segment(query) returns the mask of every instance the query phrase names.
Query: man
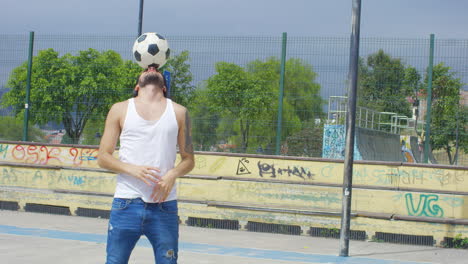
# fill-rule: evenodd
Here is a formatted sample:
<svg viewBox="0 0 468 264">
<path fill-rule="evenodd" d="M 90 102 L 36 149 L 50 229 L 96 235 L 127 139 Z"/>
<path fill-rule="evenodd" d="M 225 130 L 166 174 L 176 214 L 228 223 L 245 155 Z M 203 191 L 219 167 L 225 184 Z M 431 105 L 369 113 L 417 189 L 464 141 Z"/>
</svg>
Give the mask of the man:
<svg viewBox="0 0 468 264">
<path fill-rule="evenodd" d="M 114 104 L 110 110 L 106 120 L 104 133 L 101 140 L 98 157 L 98 166 L 118 173 L 116 190 L 112 206 L 109 223 L 107 246 L 107 264 L 119 264 L 128 263 L 131 252 L 141 235 L 146 235 L 152 244 L 156 263 L 161 264 L 177 263 L 178 253 L 178 217 L 175 182 L 177 178 L 190 172 L 194 166 L 194 158 L 191 134 L 191 125 L 187 109 L 165 97 L 164 76 L 154 67 L 150 66 L 139 78 L 134 98 Z M 120 135 L 120 141 L 119 160 L 112 156 Z M 176 145 L 178 145 L 181 158 L 181 162 L 174 167 L 176 156 Z"/>
</svg>

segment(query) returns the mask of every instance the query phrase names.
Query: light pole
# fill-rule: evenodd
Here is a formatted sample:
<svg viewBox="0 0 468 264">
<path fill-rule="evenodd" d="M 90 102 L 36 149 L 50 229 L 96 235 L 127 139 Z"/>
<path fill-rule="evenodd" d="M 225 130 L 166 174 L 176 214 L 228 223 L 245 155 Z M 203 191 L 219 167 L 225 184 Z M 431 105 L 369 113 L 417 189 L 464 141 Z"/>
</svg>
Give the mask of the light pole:
<svg viewBox="0 0 468 264">
<path fill-rule="evenodd" d="M 139 13 L 138 30 L 138 35 L 137 37 L 141 36 L 142 32 L 142 26 L 143 14 L 143 10 L 144 0 L 140 0 Z"/>
<path fill-rule="evenodd" d="M 352 26 L 350 50 L 349 79 L 350 81 L 348 91 L 349 95 L 348 104 L 348 109 L 346 123 L 346 142 L 344 168 L 344 174 L 342 194 L 343 194 L 342 207 L 341 229 L 340 236 L 340 251 L 339 255 L 347 257 L 349 253 L 350 218 L 351 212 L 352 182 L 354 151 L 355 128 L 356 112 L 358 73 L 360 29 L 361 0 L 352 0 Z"/>
</svg>

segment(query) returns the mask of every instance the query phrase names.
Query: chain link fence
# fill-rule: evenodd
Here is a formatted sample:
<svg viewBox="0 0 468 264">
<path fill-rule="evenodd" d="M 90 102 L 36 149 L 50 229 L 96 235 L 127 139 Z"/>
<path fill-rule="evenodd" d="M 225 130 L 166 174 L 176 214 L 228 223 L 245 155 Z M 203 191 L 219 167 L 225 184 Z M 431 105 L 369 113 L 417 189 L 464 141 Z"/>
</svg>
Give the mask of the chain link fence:
<svg viewBox="0 0 468 264">
<path fill-rule="evenodd" d="M 288 37 L 284 39 L 280 36 L 165 36 L 169 41 L 172 59 L 164 69 L 171 72 L 171 98 L 189 108 L 191 114 L 195 149 L 199 151 L 225 152 L 312 157 L 339 157 L 344 147 L 328 133 L 331 126 L 343 126 L 346 112 L 345 102 L 335 104 L 333 98 L 346 97 L 349 60 L 349 39 L 345 37 Z M 130 98 L 140 70 L 132 61 L 132 47 L 135 36 L 109 35 L 57 35 L 35 34 L 31 87 L 28 141 L 93 145 L 99 144 L 107 112 L 112 103 Z M 401 150 L 401 161 L 415 162 L 424 160 L 413 156 L 424 155 L 425 126 L 427 109 L 427 70 L 429 66 L 429 39 L 363 38 L 361 42 L 361 52 L 358 104 L 362 112 L 357 126 L 399 135 L 401 139 L 388 144 L 398 145 Z M 431 118 L 431 163 L 468 165 L 467 124 L 468 40 L 436 40 L 433 71 Z M 27 34 L 11 35 L 0 35 L 0 90 L 2 98 L 0 140 L 24 140 L 23 126 L 29 38 Z M 280 91 L 281 67 L 283 62 L 285 67 L 283 96 Z M 286 42 L 286 60 L 281 62 L 282 44 Z M 359 150 L 364 160 L 368 151 L 363 147 Z M 378 137 L 367 140 L 384 140 Z"/>
</svg>

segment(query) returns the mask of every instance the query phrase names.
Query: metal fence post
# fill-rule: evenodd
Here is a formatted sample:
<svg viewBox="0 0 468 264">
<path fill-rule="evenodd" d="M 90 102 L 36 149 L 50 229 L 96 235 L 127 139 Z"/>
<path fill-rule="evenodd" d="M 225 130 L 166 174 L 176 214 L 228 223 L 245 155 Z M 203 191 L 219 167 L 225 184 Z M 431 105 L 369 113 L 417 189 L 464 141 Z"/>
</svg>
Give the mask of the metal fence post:
<svg viewBox="0 0 468 264">
<path fill-rule="evenodd" d="M 23 132 L 23 136 L 22 140 L 24 141 L 28 141 L 28 131 L 29 113 L 30 97 L 31 81 L 32 69 L 33 51 L 34 37 L 34 33 L 35 32 L 31 31 L 29 37 L 29 48 L 28 59 L 27 78 L 26 87 L 25 108 L 24 117 Z"/>
<path fill-rule="evenodd" d="M 432 93 L 432 84 L 433 70 L 434 48 L 435 37 L 433 33 L 430 36 L 430 52 L 429 57 L 428 76 L 427 99 L 426 122 L 424 142 L 424 163 L 428 163 L 429 159 L 430 143 L 430 131 L 431 115 Z"/>
<path fill-rule="evenodd" d="M 279 100 L 278 113 L 277 124 L 276 143 L 276 147 L 275 154 L 278 155 L 280 154 L 281 143 L 282 127 L 282 121 L 283 103 L 284 91 L 285 73 L 286 55 L 287 37 L 287 33 L 283 31 L 282 38 L 282 45 L 281 64 L 280 79 Z"/>
<path fill-rule="evenodd" d="M 341 220 L 340 243 L 340 251 L 339 255 L 347 257 L 349 253 L 350 220 L 351 214 L 352 181 L 353 171 L 354 147 L 356 115 L 357 94 L 358 74 L 360 28 L 361 0 L 353 0 L 352 7 L 352 26 L 350 50 L 349 81 L 350 79 L 348 93 L 349 93 L 347 119 L 346 122 L 346 142 L 344 166 L 344 172 L 342 194 L 342 213 Z"/>
<path fill-rule="evenodd" d="M 165 71 L 164 70 L 163 75 L 165 79 L 167 92 L 166 91 L 167 98 L 171 98 L 171 73 L 169 71 Z"/>
<path fill-rule="evenodd" d="M 138 34 L 137 38 L 142 35 L 142 24 L 143 20 L 144 0 L 140 0 L 139 3 L 139 12 L 138 29 Z"/>
</svg>

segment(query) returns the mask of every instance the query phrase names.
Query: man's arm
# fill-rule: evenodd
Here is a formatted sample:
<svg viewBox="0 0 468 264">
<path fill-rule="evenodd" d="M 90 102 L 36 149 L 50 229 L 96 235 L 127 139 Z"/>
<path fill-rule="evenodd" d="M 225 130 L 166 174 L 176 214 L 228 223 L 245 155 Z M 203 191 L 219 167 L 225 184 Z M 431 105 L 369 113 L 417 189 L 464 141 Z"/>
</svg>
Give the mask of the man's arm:
<svg viewBox="0 0 468 264">
<path fill-rule="evenodd" d="M 113 156 L 113 153 L 116 147 L 117 141 L 121 131 L 121 123 L 120 121 L 121 117 L 125 112 L 126 104 L 122 103 L 118 103 L 113 105 L 109 112 L 106 120 L 104 132 L 100 144 L 98 155 L 98 165 L 102 168 L 110 170 L 117 173 L 124 173 L 138 178 L 151 186 L 151 182 L 157 183 L 160 177 L 154 172 L 152 170 L 159 172 L 159 169 L 155 167 L 145 166 L 139 166 L 123 162 Z"/>
<path fill-rule="evenodd" d="M 177 140 L 179 148 L 179 153 L 181 157 L 181 161 L 177 166 L 170 170 L 165 175 L 155 188 L 152 196 L 154 201 L 165 201 L 171 190 L 174 184 L 176 179 L 181 176 L 185 175 L 193 169 L 195 164 L 194 159 L 194 153 L 192 140 L 191 127 L 191 122 L 188 111 L 186 108 L 179 105 L 175 108 L 176 115 L 179 127 L 178 136 Z"/>
<path fill-rule="evenodd" d="M 188 110 L 184 108 L 183 114 L 183 118 L 181 118 L 181 123 L 183 124 L 179 129 L 178 139 L 179 153 L 181 157 L 181 162 L 173 169 L 175 174 L 179 177 L 184 175 L 188 173 L 193 169 L 195 164 L 194 159 L 194 154 L 192 138 L 191 123 Z"/>
</svg>

